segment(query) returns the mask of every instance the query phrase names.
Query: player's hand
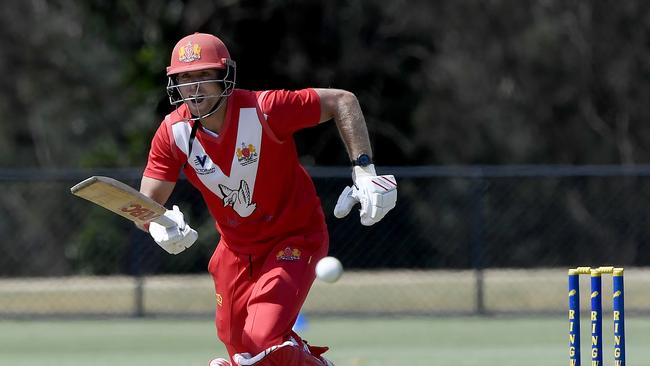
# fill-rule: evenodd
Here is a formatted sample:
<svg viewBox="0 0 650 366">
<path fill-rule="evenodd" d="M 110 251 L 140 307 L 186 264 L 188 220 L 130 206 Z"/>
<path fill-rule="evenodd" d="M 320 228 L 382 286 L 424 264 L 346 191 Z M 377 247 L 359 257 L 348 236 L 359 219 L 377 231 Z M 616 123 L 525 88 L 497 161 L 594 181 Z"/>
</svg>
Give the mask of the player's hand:
<svg viewBox="0 0 650 366">
<path fill-rule="evenodd" d="M 151 222 L 149 226 L 149 232 L 158 245 L 159 245 L 166 251 L 171 254 L 178 254 L 191 246 L 196 241 L 198 236 L 197 232 L 193 229 L 185 222 L 183 213 L 179 210 L 178 206 L 174 205 L 172 210 L 167 210 L 164 215 L 172 220 L 178 225 L 167 228 L 154 221 Z"/>
<path fill-rule="evenodd" d="M 339 197 L 334 210 L 334 215 L 338 218 L 342 218 L 348 215 L 352 208 L 358 203 L 360 203 L 360 215 L 361 223 L 366 226 L 372 225 L 380 221 L 389 211 L 395 207 L 397 198 L 397 184 L 393 175 L 387 175 L 377 176 L 373 164 L 366 167 L 355 166 L 353 169 L 353 176 L 354 186 L 345 188 Z"/>
</svg>

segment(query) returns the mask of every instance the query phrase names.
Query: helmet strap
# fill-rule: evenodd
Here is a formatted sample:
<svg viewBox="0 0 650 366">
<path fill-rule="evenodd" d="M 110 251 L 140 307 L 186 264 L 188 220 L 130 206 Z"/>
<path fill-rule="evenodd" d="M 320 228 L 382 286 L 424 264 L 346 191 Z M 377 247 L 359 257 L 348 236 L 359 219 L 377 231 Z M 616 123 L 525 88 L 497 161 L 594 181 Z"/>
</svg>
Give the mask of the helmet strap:
<svg viewBox="0 0 650 366">
<path fill-rule="evenodd" d="M 184 162 L 184 168 L 187 164 L 191 155 L 192 151 L 193 142 L 194 142 L 198 128 L 202 125 L 201 124 L 200 120 L 195 120 L 191 130 L 188 146 L 188 151 L 187 155 L 188 159 Z"/>
</svg>

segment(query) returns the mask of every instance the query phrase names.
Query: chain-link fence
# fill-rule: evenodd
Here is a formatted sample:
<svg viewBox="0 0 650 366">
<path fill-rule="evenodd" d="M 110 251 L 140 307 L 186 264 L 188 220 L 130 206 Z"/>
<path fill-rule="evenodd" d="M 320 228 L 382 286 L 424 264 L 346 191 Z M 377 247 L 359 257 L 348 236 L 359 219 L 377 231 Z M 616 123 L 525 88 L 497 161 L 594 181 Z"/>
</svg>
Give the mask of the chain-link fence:
<svg viewBox="0 0 650 366">
<path fill-rule="evenodd" d="M 331 240 L 330 254 L 340 258 L 347 270 L 342 280 L 332 285 L 316 283 L 303 311 L 316 314 L 344 314 L 559 313 L 566 310 L 566 270 L 569 266 L 614 264 L 634 268 L 626 273 L 628 311 L 650 311 L 650 272 L 643 269 L 650 264 L 650 226 L 646 208 L 650 206 L 650 167 L 591 166 L 583 167 L 506 166 L 500 167 L 387 167 L 382 172 L 395 174 L 399 182 L 398 206 L 379 225 L 363 227 L 355 215 L 338 221 L 331 213 L 341 188 L 350 182 L 349 168 L 310 168 L 328 218 Z M 69 187 L 90 175 L 107 175 L 138 187 L 141 172 L 136 170 L 75 171 L 0 171 L 0 246 L 0 317 L 124 315 L 209 315 L 214 311 L 214 293 L 206 265 L 219 238 L 199 194 L 182 178 L 169 201 L 179 205 L 200 235 L 198 243 L 178 256 L 168 255 L 127 220 L 69 194 Z"/>
</svg>

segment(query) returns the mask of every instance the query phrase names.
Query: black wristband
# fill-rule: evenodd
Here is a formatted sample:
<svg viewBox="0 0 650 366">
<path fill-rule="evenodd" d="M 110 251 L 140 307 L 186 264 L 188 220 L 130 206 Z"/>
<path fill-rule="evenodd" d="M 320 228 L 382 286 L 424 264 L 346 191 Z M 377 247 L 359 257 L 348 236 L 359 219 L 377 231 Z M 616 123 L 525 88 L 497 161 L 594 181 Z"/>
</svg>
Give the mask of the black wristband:
<svg viewBox="0 0 650 366">
<path fill-rule="evenodd" d="M 372 159 L 366 154 L 360 154 L 357 158 L 351 162 L 353 166 L 358 166 L 365 167 L 371 164 L 373 164 Z"/>
</svg>

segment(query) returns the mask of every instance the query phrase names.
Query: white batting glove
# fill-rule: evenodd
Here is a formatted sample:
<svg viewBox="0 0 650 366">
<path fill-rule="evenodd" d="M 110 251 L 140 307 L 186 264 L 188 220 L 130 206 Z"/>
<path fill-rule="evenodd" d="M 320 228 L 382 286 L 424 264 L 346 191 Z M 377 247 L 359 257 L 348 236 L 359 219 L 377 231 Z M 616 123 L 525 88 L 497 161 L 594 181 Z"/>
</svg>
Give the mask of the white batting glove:
<svg viewBox="0 0 650 366">
<path fill-rule="evenodd" d="M 197 240 L 198 236 L 197 232 L 193 229 L 185 222 L 183 213 L 180 211 L 178 206 L 174 205 L 172 210 L 167 210 L 164 215 L 175 222 L 177 225 L 170 227 L 166 227 L 154 221 L 150 222 L 149 231 L 150 235 L 153 237 L 154 241 L 166 251 L 171 254 L 177 254 L 188 248 Z"/>
<path fill-rule="evenodd" d="M 360 215 L 361 223 L 366 226 L 370 226 L 380 221 L 391 209 L 395 207 L 397 198 L 397 184 L 393 175 L 387 175 L 377 176 L 375 170 L 374 165 L 371 164 L 366 167 L 354 166 L 353 171 L 354 187 L 345 187 L 338 199 L 334 211 L 334 215 L 338 218 L 342 218 L 348 215 L 352 208 L 358 203 L 360 203 Z"/>
</svg>

